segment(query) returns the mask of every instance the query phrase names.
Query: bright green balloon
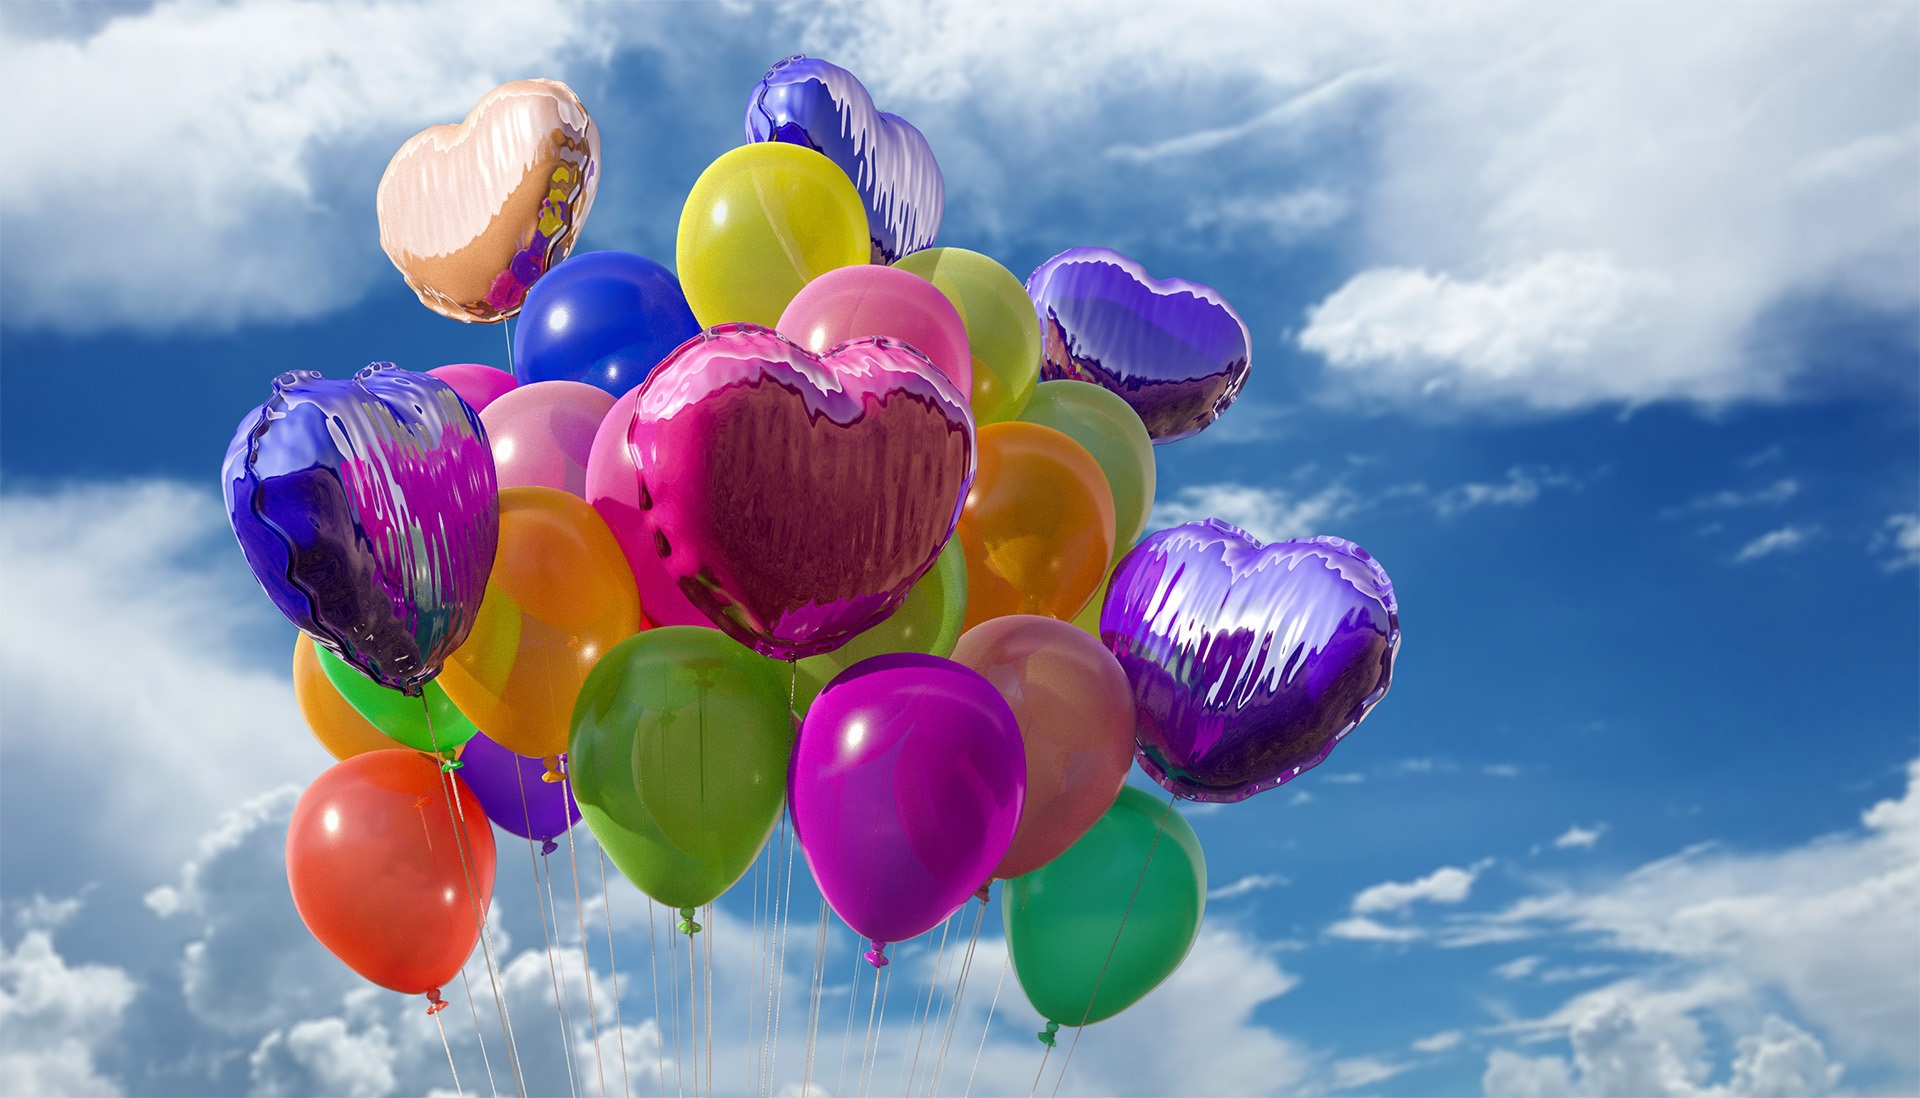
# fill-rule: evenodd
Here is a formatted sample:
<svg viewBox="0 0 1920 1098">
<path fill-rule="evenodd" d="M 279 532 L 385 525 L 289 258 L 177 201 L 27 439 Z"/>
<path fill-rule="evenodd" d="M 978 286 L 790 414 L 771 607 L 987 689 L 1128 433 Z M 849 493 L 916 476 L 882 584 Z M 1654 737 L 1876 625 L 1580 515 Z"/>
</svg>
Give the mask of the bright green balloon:
<svg viewBox="0 0 1920 1098">
<path fill-rule="evenodd" d="M 468 742 L 476 733 L 476 726 L 454 705 L 438 682 L 428 681 L 421 697 L 411 697 L 373 681 L 321 645 L 315 644 L 315 651 L 327 680 L 356 711 L 388 737 L 417 751 L 446 753 Z"/>
<path fill-rule="evenodd" d="M 977 425 L 1017 419 L 1033 394 L 1038 379 L 1042 347 L 1038 315 L 1022 281 L 990 257 L 960 248 L 942 247 L 913 252 L 893 265 L 928 280 L 952 302 L 964 322 L 973 358 L 973 383 L 970 401 Z"/>
<path fill-rule="evenodd" d="M 1023 421 L 1057 429 L 1081 444 L 1092 455 L 1105 474 L 1112 493 L 1115 519 L 1114 561 L 1125 555 L 1144 531 L 1152 506 L 1157 481 L 1153 444 L 1140 417 L 1125 400 L 1101 386 L 1082 381 L 1062 379 L 1040 383 L 1020 417 Z"/>
<path fill-rule="evenodd" d="M 771 834 L 782 808 L 794 733 L 784 670 L 712 628 L 681 626 L 650 629 L 619 642 L 597 662 L 578 695 L 572 718 L 568 772 L 585 821 L 618 868 L 643 892 L 672 908 L 694 908 L 714 900 L 747 871 Z"/>
<path fill-rule="evenodd" d="M 951 538 L 938 556 L 935 565 L 912 587 L 903 603 L 889 618 L 853 638 L 837 650 L 799 660 L 794 684 L 796 712 L 804 714 L 822 689 L 836 676 L 859 661 L 877 655 L 904 652 L 950 657 L 961 633 L 967 598 L 966 565 L 959 538 Z"/>
<path fill-rule="evenodd" d="M 1189 823 L 1166 802 L 1130 785 L 1089 832 L 1053 862 L 1001 886 L 1001 910 L 1014 969 L 1034 1009 L 1054 1024 L 1073 1026 L 1100 1022 L 1117 1014 L 1148 994 L 1180 966 L 1196 940 L 1205 905 L 1206 871 L 1200 844 Z"/>
</svg>

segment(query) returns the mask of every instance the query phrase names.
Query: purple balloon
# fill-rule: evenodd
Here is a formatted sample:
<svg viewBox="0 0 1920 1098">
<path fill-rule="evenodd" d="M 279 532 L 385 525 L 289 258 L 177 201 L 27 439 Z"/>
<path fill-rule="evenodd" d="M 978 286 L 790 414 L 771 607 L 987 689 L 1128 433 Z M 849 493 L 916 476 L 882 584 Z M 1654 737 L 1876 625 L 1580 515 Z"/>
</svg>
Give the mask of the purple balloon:
<svg viewBox="0 0 1920 1098">
<path fill-rule="evenodd" d="M 1128 554 L 1114 572 L 1100 618 L 1100 634 L 1127 674 L 1135 700 L 1137 755 L 1145 771 L 1170 792 L 1193 800 L 1235 802 L 1281 784 L 1320 763 L 1386 693 L 1400 639 L 1397 605 L 1388 574 L 1364 549 L 1340 538 L 1320 537 L 1262 545 L 1247 533 L 1213 518 L 1153 533 Z"/>
<path fill-rule="evenodd" d="M 1009 848 L 1021 814 L 1026 784 L 1025 750 L 1015 717 L 999 692 L 974 670 L 946 659 L 921 654 L 892 654 L 857 662 L 829 683 L 809 710 L 800 729 L 789 780 L 789 799 L 796 835 L 822 893 L 847 924 L 874 943 L 867 960 L 882 966 L 885 944 L 910 939 L 936 926 L 984 885 Z"/>
<path fill-rule="evenodd" d="M 686 599 L 737 641 L 775 659 L 799 658 L 830 651 L 894 613 L 914 583 L 932 566 L 957 522 L 976 465 L 973 423 L 964 397 L 932 363 L 904 344 L 879 337 L 850 341 L 818 357 L 773 331 L 750 323 L 718 326 L 675 350 L 639 389 L 627 438 L 639 480 L 637 521 L 622 538 L 629 552 L 652 551 Z"/>
<path fill-rule="evenodd" d="M 1074 248 L 1053 257 L 1034 271 L 1026 286 L 1039 314 L 1043 340 L 1042 377 L 1047 380 L 1074 379 L 1101 385 L 1125 399 L 1139 414 L 1155 444 L 1173 442 L 1200 432 L 1228 408 L 1244 386 L 1250 367 L 1250 336 L 1242 319 L 1212 288 L 1179 279 L 1154 280 L 1136 261 L 1106 248 Z"/>
<path fill-rule="evenodd" d="M 491 821 L 514 835 L 544 842 L 543 855 L 556 848 L 552 840 L 563 834 L 582 817 L 565 782 L 544 782 L 545 760 L 518 755 L 480 733 L 468 741 L 460 757 L 461 766 L 459 772 Z"/>
<path fill-rule="evenodd" d="M 307 370 L 276 377 L 273 397 L 244 418 L 225 456 L 222 487 L 232 526 L 255 577 L 287 618 L 345 661 L 382 685 L 416 696 L 467 636 L 481 603 L 498 541 L 498 511 L 493 458 L 478 415 L 438 378 L 375 362 L 348 380 L 329 380 Z"/>
<path fill-rule="evenodd" d="M 916 128 L 894 114 L 878 111 L 865 87 L 848 71 L 821 60 L 794 55 L 775 64 L 751 93 L 746 114 L 746 133 L 748 141 L 778 141 L 802 145 L 828 156 L 847 174 L 861 196 L 868 215 L 873 263 L 887 264 L 933 243 L 943 216 L 944 180 L 927 140 Z"/>
</svg>

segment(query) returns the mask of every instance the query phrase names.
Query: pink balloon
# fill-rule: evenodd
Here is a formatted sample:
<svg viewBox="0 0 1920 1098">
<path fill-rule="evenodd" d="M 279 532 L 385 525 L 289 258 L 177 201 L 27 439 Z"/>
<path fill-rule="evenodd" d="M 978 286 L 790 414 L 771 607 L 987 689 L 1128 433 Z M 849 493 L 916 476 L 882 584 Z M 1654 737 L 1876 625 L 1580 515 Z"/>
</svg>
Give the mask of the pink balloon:
<svg viewBox="0 0 1920 1098">
<path fill-rule="evenodd" d="M 587 467 L 585 498 L 594 506 L 618 541 L 635 577 L 643 614 L 654 625 L 694 625 L 713 628 L 713 623 L 687 600 L 661 563 L 651 546 L 651 534 L 643 527 L 639 506 L 639 475 L 626 439 L 639 389 L 635 388 L 616 400 L 594 436 Z"/>
<path fill-rule="evenodd" d="M 893 267 L 866 264 L 833 269 L 809 282 L 791 301 L 777 323 L 778 332 L 820 356 L 842 342 L 864 337 L 883 336 L 906 343 L 933 362 L 964 395 L 972 394 L 972 358 L 964 323 L 950 300 L 927 280 Z"/>
<path fill-rule="evenodd" d="M 494 400 L 481 415 L 492 449 L 500 488 L 531 486 L 554 488 L 585 498 L 587 464 L 596 432 L 614 403 L 614 397 L 595 386 L 573 381 L 545 381 L 517 387 Z"/>
<path fill-rule="evenodd" d="M 465 363 L 446 365 L 426 371 L 449 385 L 461 399 L 477 412 L 482 411 L 501 396 L 517 387 L 517 380 L 512 373 L 482 364 Z"/>
</svg>

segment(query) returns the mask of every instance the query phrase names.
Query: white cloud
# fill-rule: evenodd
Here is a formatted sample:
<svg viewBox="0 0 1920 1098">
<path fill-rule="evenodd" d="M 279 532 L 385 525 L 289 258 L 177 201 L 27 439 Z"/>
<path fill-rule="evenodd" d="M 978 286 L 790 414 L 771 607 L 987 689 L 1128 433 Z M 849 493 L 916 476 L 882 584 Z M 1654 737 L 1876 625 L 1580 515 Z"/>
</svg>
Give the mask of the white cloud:
<svg viewBox="0 0 1920 1098">
<path fill-rule="evenodd" d="M 0 941 L 0 1076 L 9 1094 L 86 1097 L 121 1094 L 120 1086 L 99 1072 L 98 1057 L 116 1041 L 126 1012 L 139 990 L 127 972 L 117 967 L 68 963 L 54 946 L 51 928 L 28 929 L 11 949 Z"/>
<path fill-rule="evenodd" d="M 1244 876 L 1229 884 L 1208 890 L 1206 898 L 1210 901 L 1216 901 L 1234 898 L 1252 893 L 1289 885 L 1290 881 L 1284 876 L 1276 874 L 1254 874 Z"/>
<path fill-rule="evenodd" d="M 1797 526 L 1789 525 L 1762 535 L 1750 541 L 1737 552 L 1733 559 L 1734 563 L 1745 563 L 1784 553 L 1794 552 L 1802 548 L 1820 532 L 1818 526 Z"/>
<path fill-rule="evenodd" d="M 1459 1046 L 1465 1037 L 1461 1030 L 1447 1030 L 1414 1040 L 1410 1046 L 1415 1051 L 1431 1054 L 1445 1052 Z"/>
<path fill-rule="evenodd" d="M 1333 533 L 1327 526 L 1356 511 L 1360 503 L 1344 485 L 1336 484 L 1302 496 L 1280 487 L 1258 487 L 1235 483 L 1218 483 L 1184 487 L 1173 498 L 1156 501 L 1149 524 L 1156 529 L 1207 518 L 1216 518 L 1243 529 L 1263 543 Z"/>
<path fill-rule="evenodd" d="M 1890 572 L 1910 568 L 1920 568 L 1920 514 L 1905 513 L 1892 515 L 1887 519 L 1884 530 L 1875 537 L 1873 547 L 1875 551 L 1890 551 L 1885 561 L 1885 566 Z"/>
<path fill-rule="evenodd" d="M 1526 955 L 1497 966 L 1493 971 L 1497 975 L 1504 979 L 1513 980 L 1523 979 L 1533 974 L 1546 959 L 1541 955 Z"/>
<path fill-rule="evenodd" d="M 1606 824 L 1599 824 L 1593 827 L 1570 826 L 1567 830 L 1554 840 L 1554 846 L 1559 849 L 1590 849 L 1595 846 L 1606 829 Z"/>
<path fill-rule="evenodd" d="M 1407 926 L 1391 926 L 1363 916 L 1353 916 L 1335 922 L 1327 928 L 1327 935 L 1345 940 L 1400 943 L 1416 941 L 1424 937 L 1424 931 L 1417 927 Z"/>
<path fill-rule="evenodd" d="M 1446 518 L 1483 506 L 1521 507 L 1536 502 L 1544 488 L 1566 487 L 1575 484 L 1574 478 L 1564 473 L 1542 469 L 1532 469 L 1516 466 L 1508 470 L 1504 482 L 1470 482 L 1456 486 L 1431 497 L 1431 502 L 1441 517 Z"/>
<path fill-rule="evenodd" d="M 1477 866 L 1465 868 L 1447 865 L 1426 876 L 1410 882 L 1385 882 L 1362 890 L 1352 901 L 1352 912 L 1361 915 L 1400 911 L 1417 902 L 1454 904 L 1466 900 L 1481 867 Z"/>
<path fill-rule="evenodd" d="M 251 1074 L 257 1095 L 331 1094 L 355 1098 L 377 1098 L 392 1093 L 396 1083 L 393 1067 L 396 1052 L 386 1027 L 376 1024 L 355 1032 L 342 1017 L 330 1017 L 299 1022 L 286 1032 L 276 1030 L 266 1036 L 250 1056 Z"/>
<path fill-rule="evenodd" d="M 1670 516 L 1684 514 L 1735 510 L 1761 506 L 1772 506 L 1782 504 L 1794 498 L 1799 492 L 1799 482 L 1790 478 L 1781 478 L 1762 488 L 1748 491 L 1724 490 L 1694 499 L 1683 505 L 1667 509 L 1664 513 Z"/>
</svg>

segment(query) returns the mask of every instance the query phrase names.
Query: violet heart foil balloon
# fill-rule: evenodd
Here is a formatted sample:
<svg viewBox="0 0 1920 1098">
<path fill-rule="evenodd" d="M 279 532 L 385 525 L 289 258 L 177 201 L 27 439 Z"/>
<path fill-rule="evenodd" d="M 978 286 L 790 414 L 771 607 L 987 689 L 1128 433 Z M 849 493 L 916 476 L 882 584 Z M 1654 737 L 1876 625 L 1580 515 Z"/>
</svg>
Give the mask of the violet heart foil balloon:
<svg viewBox="0 0 1920 1098">
<path fill-rule="evenodd" d="M 1224 298 L 1211 288 L 1179 279 L 1154 280 L 1136 261 L 1106 248 L 1074 248 L 1053 257 L 1034 271 L 1026 286 L 1038 312 L 1043 342 L 1042 379 L 1074 379 L 1101 385 L 1125 399 L 1136 410 L 1156 445 L 1180 440 L 1202 431 L 1232 404 L 1244 385 L 1250 368 L 1250 337 L 1245 324 Z"/>
<path fill-rule="evenodd" d="M 348 380 L 329 380 L 307 370 L 276 377 L 273 396 L 242 421 L 223 462 L 223 493 L 232 526 L 255 577 L 290 622 L 381 685 L 416 696 L 468 634 L 478 611 L 495 554 L 499 526 L 495 474 L 489 445 L 477 414 L 440 379 L 375 362 Z"/>
<path fill-rule="evenodd" d="M 957 522 L 975 467 L 974 429 L 965 399 L 937 367 L 907 345 L 880 336 L 850 341 L 819 357 L 768 328 L 748 323 L 717 326 L 676 349 L 639 388 L 627 437 L 639 483 L 636 533 L 692 605 L 738 641 L 770 657 L 791 660 L 830 651 L 893 613 L 916 581 L 932 566 Z"/>
<path fill-rule="evenodd" d="M 928 143 L 920 131 L 896 115 L 878 110 L 864 86 L 848 71 L 819 59 L 791 56 L 775 64 L 751 93 L 745 117 L 748 141 L 779 141 L 802 145 L 824 154 L 844 170 L 859 192 L 868 215 L 873 263 L 887 264 L 933 243 L 943 216 L 944 180 Z"/>
<path fill-rule="evenodd" d="M 1146 772 L 1170 792 L 1193 800 L 1235 802 L 1283 783 L 1321 762 L 1385 695 L 1401 637 L 1397 605 L 1388 574 L 1364 549 L 1340 538 L 1320 537 L 1261 545 L 1245 532 L 1213 518 L 1160 531 L 1143 540 L 1115 569 L 1100 617 L 1100 634 L 1127 674 L 1135 703 L 1137 756 Z"/>
<path fill-rule="evenodd" d="M 548 782 L 546 760 L 521 756 L 497 743 L 480 732 L 467 741 L 460 757 L 460 776 L 479 801 L 489 820 L 512 834 L 542 843 L 541 854 L 550 854 L 556 849 L 555 838 L 566 833 L 582 816 L 566 782 Z"/>
</svg>

